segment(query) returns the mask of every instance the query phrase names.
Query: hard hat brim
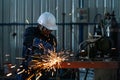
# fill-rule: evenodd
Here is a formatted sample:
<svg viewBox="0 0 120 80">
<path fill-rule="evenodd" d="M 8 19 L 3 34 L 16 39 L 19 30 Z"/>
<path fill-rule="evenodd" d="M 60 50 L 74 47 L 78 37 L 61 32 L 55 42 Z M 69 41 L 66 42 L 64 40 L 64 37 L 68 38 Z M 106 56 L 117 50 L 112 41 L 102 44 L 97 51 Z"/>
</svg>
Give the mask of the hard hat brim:
<svg viewBox="0 0 120 80">
<path fill-rule="evenodd" d="M 56 25 L 51 26 L 47 26 L 41 23 L 40 24 L 38 20 L 38 24 L 39 24 L 43 26 L 49 30 L 58 30 L 58 26 Z"/>
<path fill-rule="evenodd" d="M 44 26 L 49 30 L 58 30 L 58 26 L 56 25 L 52 26 Z"/>
</svg>

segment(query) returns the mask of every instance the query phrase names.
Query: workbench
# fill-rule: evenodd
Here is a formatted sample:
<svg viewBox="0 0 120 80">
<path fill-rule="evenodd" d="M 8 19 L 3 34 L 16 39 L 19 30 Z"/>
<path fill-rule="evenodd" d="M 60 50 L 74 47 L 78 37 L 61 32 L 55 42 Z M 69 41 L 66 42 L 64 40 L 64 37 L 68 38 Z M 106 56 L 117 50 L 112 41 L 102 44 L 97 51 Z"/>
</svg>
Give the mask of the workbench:
<svg viewBox="0 0 120 80">
<path fill-rule="evenodd" d="M 69 68 L 74 69 L 72 68 L 77 69 L 77 67 L 79 71 L 80 68 L 84 68 L 88 69 L 93 68 L 94 70 L 94 78 L 93 76 L 94 80 L 119 80 L 119 77 L 120 73 L 118 73 L 120 70 L 120 62 L 118 61 L 72 61 L 70 62 L 62 62 L 61 64 L 61 68 L 67 68 L 65 69 Z M 82 77 L 84 76 L 80 76 L 78 77 Z M 79 72 L 80 74 L 80 71 Z"/>
<path fill-rule="evenodd" d="M 73 61 L 69 62 L 62 62 L 61 64 L 61 68 L 103 68 L 107 69 L 118 68 L 120 67 L 120 62 L 118 61 Z"/>
</svg>

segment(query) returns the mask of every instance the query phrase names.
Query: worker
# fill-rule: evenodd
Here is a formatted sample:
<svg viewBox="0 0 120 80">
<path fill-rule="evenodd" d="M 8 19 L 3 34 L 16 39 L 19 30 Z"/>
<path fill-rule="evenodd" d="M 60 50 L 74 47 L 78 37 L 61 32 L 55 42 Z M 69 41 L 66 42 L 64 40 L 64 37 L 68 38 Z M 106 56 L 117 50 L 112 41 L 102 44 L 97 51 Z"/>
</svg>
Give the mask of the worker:
<svg viewBox="0 0 120 80">
<path fill-rule="evenodd" d="M 37 27 L 28 27 L 25 31 L 24 35 L 23 48 L 23 56 L 25 59 L 26 60 L 22 63 L 24 68 L 27 70 L 29 62 L 32 60 L 31 57 L 31 55 L 39 54 L 41 55 L 49 53 L 46 51 L 50 50 L 54 50 L 52 49 L 56 48 L 57 44 L 57 41 L 55 36 L 51 33 L 53 30 L 57 30 L 58 28 L 56 24 L 56 20 L 54 15 L 52 13 L 48 12 L 45 12 L 41 14 L 37 21 L 38 23 Z M 42 73 L 42 77 L 41 75 L 40 80 L 49 80 L 48 78 L 48 74 L 46 73 Z M 26 80 L 26 75 L 24 75 L 22 76 L 23 80 Z M 41 49 L 39 45 L 42 44 L 43 47 Z M 47 74 L 47 78 L 46 76 Z M 32 80 L 34 80 L 33 78 Z M 28 78 L 28 75 L 27 76 Z"/>
</svg>

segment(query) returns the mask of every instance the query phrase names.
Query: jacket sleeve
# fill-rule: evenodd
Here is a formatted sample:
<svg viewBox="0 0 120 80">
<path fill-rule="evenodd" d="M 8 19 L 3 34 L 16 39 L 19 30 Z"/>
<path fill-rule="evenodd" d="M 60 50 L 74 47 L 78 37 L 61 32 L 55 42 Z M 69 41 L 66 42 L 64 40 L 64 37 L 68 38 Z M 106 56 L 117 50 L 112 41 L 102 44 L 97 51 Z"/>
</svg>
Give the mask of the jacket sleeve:
<svg viewBox="0 0 120 80">
<path fill-rule="evenodd" d="M 23 45 L 27 46 L 31 46 L 33 42 L 35 29 L 33 28 L 35 27 L 28 27 L 25 31 L 23 37 L 24 35 L 23 40 Z"/>
<path fill-rule="evenodd" d="M 22 56 L 25 57 L 28 55 L 33 54 L 32 51 L 32 47 L 34 35 L 34 28 L 33 27 L 30 27 L 26 28 L 26 29 L 23 36 L 23 45 Z"/>
</svg>

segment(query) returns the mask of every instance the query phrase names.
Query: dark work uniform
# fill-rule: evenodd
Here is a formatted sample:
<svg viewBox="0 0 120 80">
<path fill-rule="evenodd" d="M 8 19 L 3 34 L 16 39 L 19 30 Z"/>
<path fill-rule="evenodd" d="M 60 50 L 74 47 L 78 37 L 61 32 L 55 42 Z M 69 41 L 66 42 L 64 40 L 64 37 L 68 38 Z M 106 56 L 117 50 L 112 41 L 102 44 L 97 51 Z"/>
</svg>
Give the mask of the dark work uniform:
<svg viewBox="0 0 120 80">
<path fill-rule="evenodd" d="M 42 33 L 38 28 L 39 27 L 28 27 L 25 31 L 24 35 L 23 48 L 23 54 L 22 54 L 26 61 L 23 62 L 23 65 L 26 70 L 28 68 L 28 64 L 32 59 L 30 56 L 34 54 L 38 54 L 42 55 L 43 54 L 47 54 L 47 50 L 50 49 L 48 50 L 53 50 L 54 46 L 55 48 L 57 44 L 56 45 L 56 40 L 55 35 L 54 37 L 51 33 L 49 36 L 50 37 L 47 37 L 43 34 Z M 47 74 L 43 72 L 42 75 L 43 76 L 39 79 L 42 80 L 50 80 L 48 78 L 48 74 Z M 39 44 L 42 44 L 46 50 L 46 52 L 44 52 L 44 50 L 39 48 Z M 21 80 L 25 80 L 27 76 L 25 75 L 24 74 Z M 33 78 L 32 80 L 34 80 Z"/>
<path fill-rule="evenodd" d="M 54 37 L 51 33 L 49 36 L 50 37 L 47 37 L 43 34 L 41 32 L 38 28 L 39 27 L 28 27 L 25 31 L 24 36 L 23 46 L 24 44 L 23 52 L 23 57 L 25 57 L 26 53 L 28 55 L 29 54 L 34 54 L 34 50 L 37 49 L 39 43 L 40 45 L 40 43 L 44 45 L 43 46 L 47 49 L 48 49 L 52 50 L 54 46 L 55 48 L 56 46 L 56 40 L 55 35 Z M 33 53 L 31 53 L 28 51 L 30 50 L 25 48 L 36 48 L 31 52 Z M 42 49 L 41 51 L 41 55 L 43 53 Z"/>
</svg>

